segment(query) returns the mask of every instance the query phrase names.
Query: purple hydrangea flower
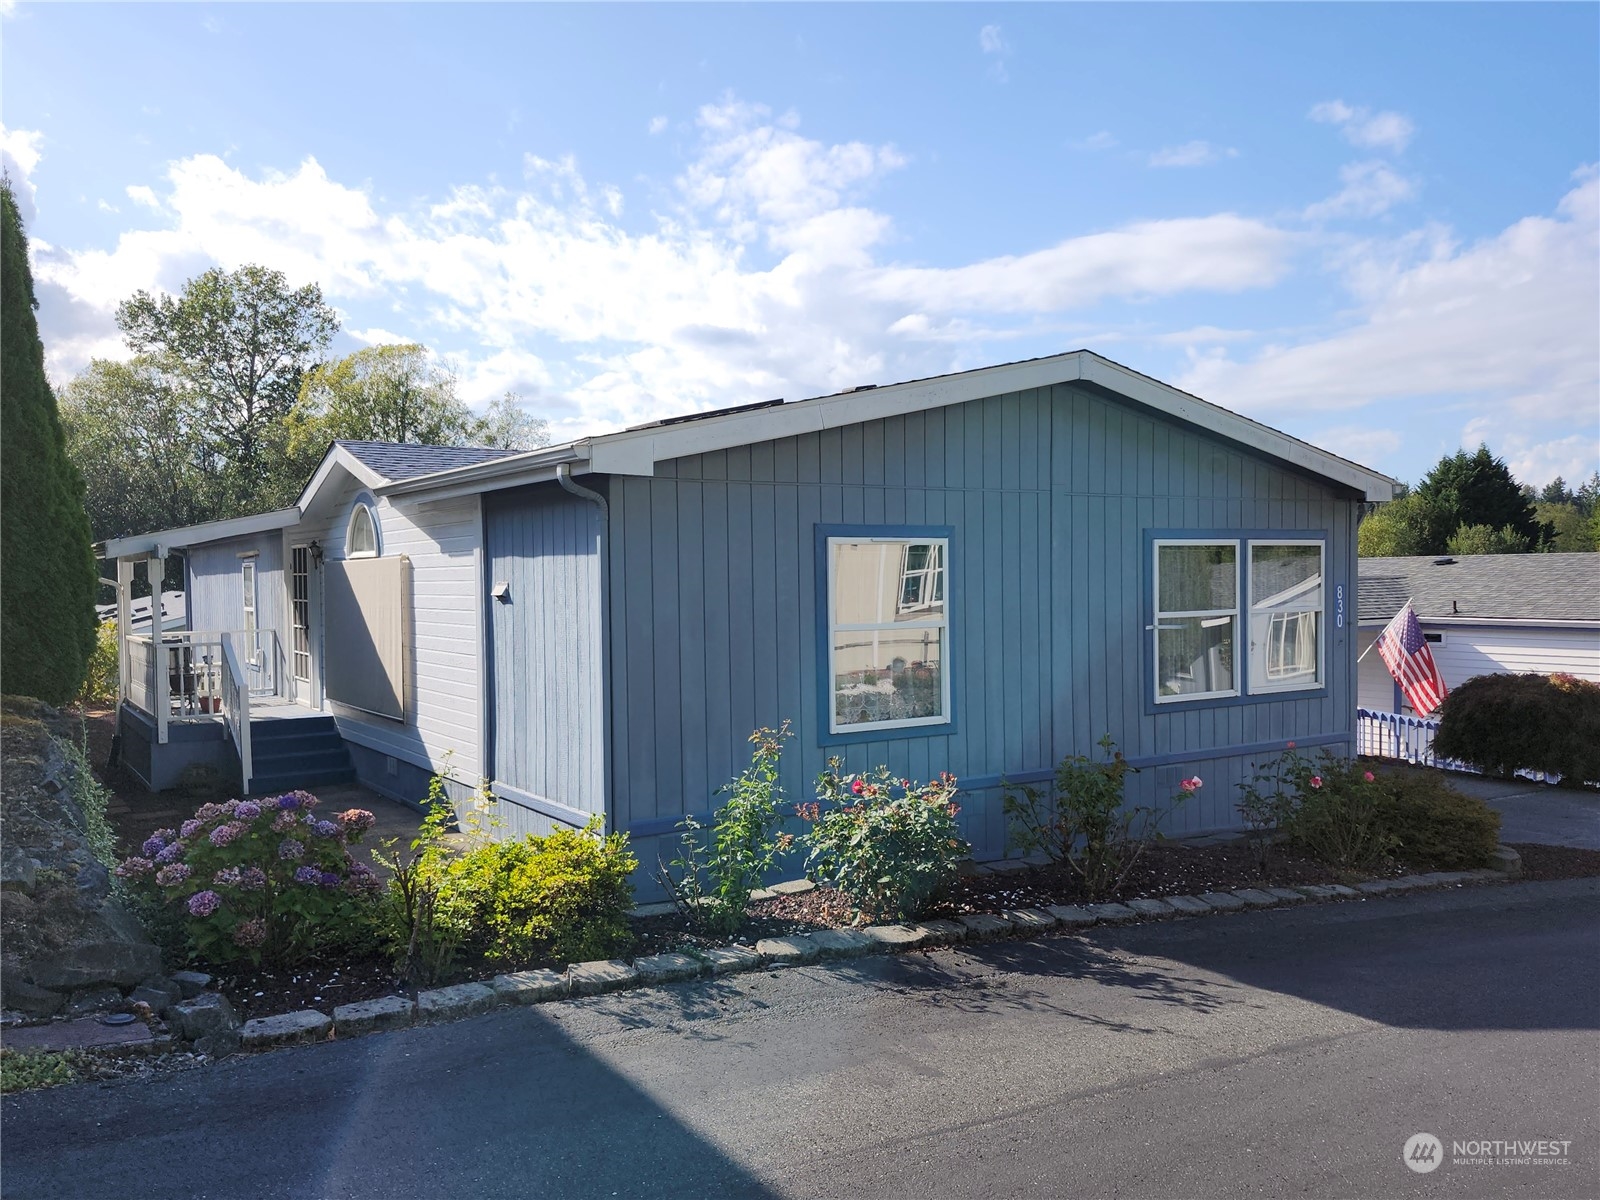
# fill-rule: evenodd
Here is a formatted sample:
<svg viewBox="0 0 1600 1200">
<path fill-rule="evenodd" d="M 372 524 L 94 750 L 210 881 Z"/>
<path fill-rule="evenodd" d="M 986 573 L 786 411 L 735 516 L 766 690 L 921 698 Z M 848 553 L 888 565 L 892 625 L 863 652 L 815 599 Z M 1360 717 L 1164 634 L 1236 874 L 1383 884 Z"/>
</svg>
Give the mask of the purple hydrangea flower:
<svg viewBox="0 0 1600 1200">
<path fill-rule="evenodd" d="M 259 891 L 265 888 L 267 880 L 265 872 L 260 868 L 251 866 L 240 869 L 238 886 L 244 890 Z"/>
<path fill-rule="evenodd" d="M 224 810 L 220 805 L 209 802 L 200 806 L 195 815 L 196 819 L 202 822 L 213 820 L 222 815 Z"/>
<path fill-rule="evenodd" d="M 372 812 L 360 809 L 351 809 L 337 814 L 336 820 L 348 833 L 360 834 L 374 827 L 376 819 Z"/>
<path fill-rule="evenodd" d="M 213 846 L 220 848 L 225 846 L 232 842 L 244 831 L 244 827 L 233 820 L 220 825 L 213 829 L 209 836 L 209 840 Z"/>
<path fill-rule="evenodd" d="M 122 878 L 140 878 L 155 870 L 156 864 L 148 858 L 137 856 L 131 856 L 115 868 L 115 874 Z"/>
<path fill-rule="evenodd" d="M 166 841 L 158 835 L 152 835 L 142 845 L 141 849 L 142 855 L 153 859 L 166 847 Z"/>
<path fill-rule="evenodd" d="M 239 804 L 234 813 L 236 820 L 243 822 L 255 821 L 261 814 L 261 806 L 253 801 L 244 801 Z"/>
<path fill-rule="evenodd" d="M 194 817 L 183 822 L 180 828 L 180 836 L 185 839 L 189 839 L 195 836 L 199 832 L 202 827 L 202 822 Z"/>
<path fill-rule="evenodd" d="M 279 796 L 276 801 L 276 805 L 280 810 L 293 811 L 300 808 L 301 802 L 298 793 L 288 793 Z"/>
<path fill-rule="evenodd" d="M 320 872 L 319 885 L 325 889 L 329 889 L 338 888 L 343 881 L 339 874 L 332 872 Z"/>
<path fill-rule="evenodd" d="M 279 844 L 278 855 L 279 859 L 285 861 L 297 861 L 304 856 L 305 847 L 303 843 L 293 838 L 286 838 Z"/>
<path fill-rule="evenodd" d="M 298 799 L 299 805 L 302 809 L 309 810 L 316 807 L 320 802 L 316 796 L 304 790 L 297 790 L 289 794 Z"/>
<path fill-rule="evenodd" d="M 239 867 L 224 867 L 214 873 L 212 881 L 214 886 L 237 887 L 241 884 L 242 873 Z"/>
<path fill-rule="evenodd" d="M 312 828 L 316 836 L 326 839 L 338 837 L 340 832 L 339 826 L 332 821 L 320 820 L 314 823 Z"/>
<path fill-rule="evenodd" d="M 313 866 L 308 865 L 299 867 L 294 874 L 295 882 L 311 886 L 319 885 L 321 880 L 321 873 L 319 869 Z"/>
<path fill-rule="evenodd" d="M 241 923 L 235 930 L 233 936 L 234 942 L 241 947 L 250 948 L 258 947 L 266 940 L 266 922 L 260 918 L 254 918 Z"/>
<path fill-rule="evenodd" d="M 224 803 L 221 807 L 223 814 L 232 817 L 236 812 L 238 807 L 241 802 L 236 799 L 230 799 Z"/>
<path fill-rule="evenodd" d="M 293 812 L 279 812 L 273 821 L 271 827 L 273 831 L 282 833 L 293 829 L 297 822 Z"/>
<path fill-rule="evenodd" d="M 166 887 L 176 886 L 183 883 L 189 879 L 192 873 L 191 868 L 185 863 L 174 863 L 162 867 L 155 873 L 155 880 L 157 884 Z"/>
<path fill-rule="evenodd" d="M 155 862 L 163 866 L 180 860 L 186 847 L 182 841 L 173 841 L 165 846 L 155 857 Z"/>
<path fill-rule="evenodd" d="M 187 903 L 187 908 L 190 915 L 201 918 L 208 917 L 217 911 L 221 907 L 222 899 L 216 892 L 209 890 L 203 890 L 190 897 Z"/>
</svg>

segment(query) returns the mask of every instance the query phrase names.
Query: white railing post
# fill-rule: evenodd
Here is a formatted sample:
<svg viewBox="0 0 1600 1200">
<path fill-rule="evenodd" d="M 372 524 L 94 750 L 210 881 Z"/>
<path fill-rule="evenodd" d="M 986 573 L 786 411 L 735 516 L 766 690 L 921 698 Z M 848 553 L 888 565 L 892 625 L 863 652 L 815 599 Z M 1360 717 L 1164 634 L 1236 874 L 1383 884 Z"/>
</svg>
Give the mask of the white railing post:
<svg viewBox="0 0 1600 1200">
<path fill-rule="evenodd" d="M 231 636 L 223 633 L 221 640 L 222 680 L 224 696 L 224 722 L 233 740 L 241 762 L 241 792 L 248 795 L 253 773 L 250 716 L 250 681 Z"/>
</svg>

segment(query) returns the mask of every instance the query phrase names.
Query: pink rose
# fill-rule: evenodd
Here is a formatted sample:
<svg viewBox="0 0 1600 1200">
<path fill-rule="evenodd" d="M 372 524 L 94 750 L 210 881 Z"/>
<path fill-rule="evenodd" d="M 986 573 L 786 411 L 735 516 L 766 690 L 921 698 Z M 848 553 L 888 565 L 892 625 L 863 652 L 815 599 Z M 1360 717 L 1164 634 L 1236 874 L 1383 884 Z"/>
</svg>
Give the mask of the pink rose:
<svg viewBox="0 0 1600 1200">
<path fill-rule="evenodd" d="M 1310 778 L 1310 786 L 1314 789 L 1320 789 L 1323 781 L 1321 776 L 1315 775 Z"/>
<path fill-rule="evenodd" d="M 1363 776 L 1365 782 L 1371 783 L 1375 781 L 1375 775 L 1370 771 L 1366 771 Z"/>
</svg>

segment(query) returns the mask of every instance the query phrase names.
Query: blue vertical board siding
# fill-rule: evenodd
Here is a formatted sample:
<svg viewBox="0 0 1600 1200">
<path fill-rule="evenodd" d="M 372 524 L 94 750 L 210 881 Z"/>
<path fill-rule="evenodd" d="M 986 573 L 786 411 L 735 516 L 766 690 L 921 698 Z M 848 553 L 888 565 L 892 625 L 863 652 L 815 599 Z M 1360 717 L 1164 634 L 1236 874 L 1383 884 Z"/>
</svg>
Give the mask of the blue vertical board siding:
<svg viewBox="0 0 1600 1200">
<path fill-rule="evenodd" d="M 257 628 L 276 630 L 287 651 L 287 621 L 282 533 L 271 532 L 207 544 L 188 549 L 188 621 L 190 630 L 210 632 L 230 632 L 243 630 L 243 589 L 241 565 L 245 560 L 241 555 L 255 553 L 257 601 Z"/>
<path fill-rule="evenodd" d="M 600 539 L 601 523 L 597 506 L 549 484 L 491 493 L 484 500 L 485 552 L 484 587 L 489 675 L 489 776 L 505 802 L 501 808 L 512 832 L 546 830 L 552 818 L 561 824 L 582 824 L 584 814 L 605 813 L 605 726 Z M 488 592 L 501 582 L 507 585 L 507 599 L 494 599 Z"/>
<path fill-rule="evenodd" d="M 1129 800 L 1165 801 L 1184 775 L 1200 773 L 1206 787 L 1174 810 L 1165 829 L 1178 834 L 1237 827 L 1235 786 L 1263 756 L 1256 742 L 1347 745 L 1354 715 L 1353 623 L 1333 629 L 1330 598 L 1337 583 L 1353 594 L 1358 500 L 1350 494 L 1084 385 L 1060 385 L 674 460 L 652 478 L 611 480 L 610 581 L 611 825 L 635 831 L 644 861 L 653 862 L 679 815 L 711 811 L 717 790 L 748 760 L 747 734 L 758 725 L 794 722 L 782 778 L 791 800 L 805 800 L 830 754 L 854 771 L 879 764 L 921 780 L 948 768 L 967 781 L 962 824 L 982 858 L 1006 851 L 999 779 L 1047 773 L 1065 754 L 1090 753 L 1107 733 L 1142 768 L 1129 786 Z M 1151 530 L 1327 532 L 1327 688 L 1315 695 L 1152 710 L 1146 533 Z M 829 745 L 818 695 L 817 525 L 950 526 L 954 727 Z"/>
</svg>

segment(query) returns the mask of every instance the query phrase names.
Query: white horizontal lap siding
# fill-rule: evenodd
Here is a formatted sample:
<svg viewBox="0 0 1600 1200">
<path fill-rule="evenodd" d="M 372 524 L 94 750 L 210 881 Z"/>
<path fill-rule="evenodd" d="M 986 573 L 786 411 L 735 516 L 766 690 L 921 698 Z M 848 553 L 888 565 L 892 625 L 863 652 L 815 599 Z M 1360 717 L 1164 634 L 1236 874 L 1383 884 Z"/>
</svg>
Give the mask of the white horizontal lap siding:
<svg viewBox="0 0 1600 1200">
<path fill-rule="evenodd" d="M 384 498 L 377 503 L 381 551 L 384 557 L 406 555 L 411 561 L 411 670 L 405 723 L 389 721 L 337 706 L 341 729 L 353 740 L 429 770 L 442 770 L 448 754 L 451 774 L 470 787 L 480 779 L 481 677 L 477 551 L 480 543 L 481 517 L 476 495 L 439 503 L 397 505 Z M 329 554 L 343 557 L 344 525 L 356 493 L 353 488 L 329 528 Z"/>
<path fill-rule="evenodd" d="M 1492 673 L 1567 673 L 1600 683 L 1600 631 L 1525 627 L 1425 626 L 1428 632 L 1442 632 L 1444 642 L 1433 645 L 1434 657 L 1449 688 L 1475 676 Z"/>
</svg>

